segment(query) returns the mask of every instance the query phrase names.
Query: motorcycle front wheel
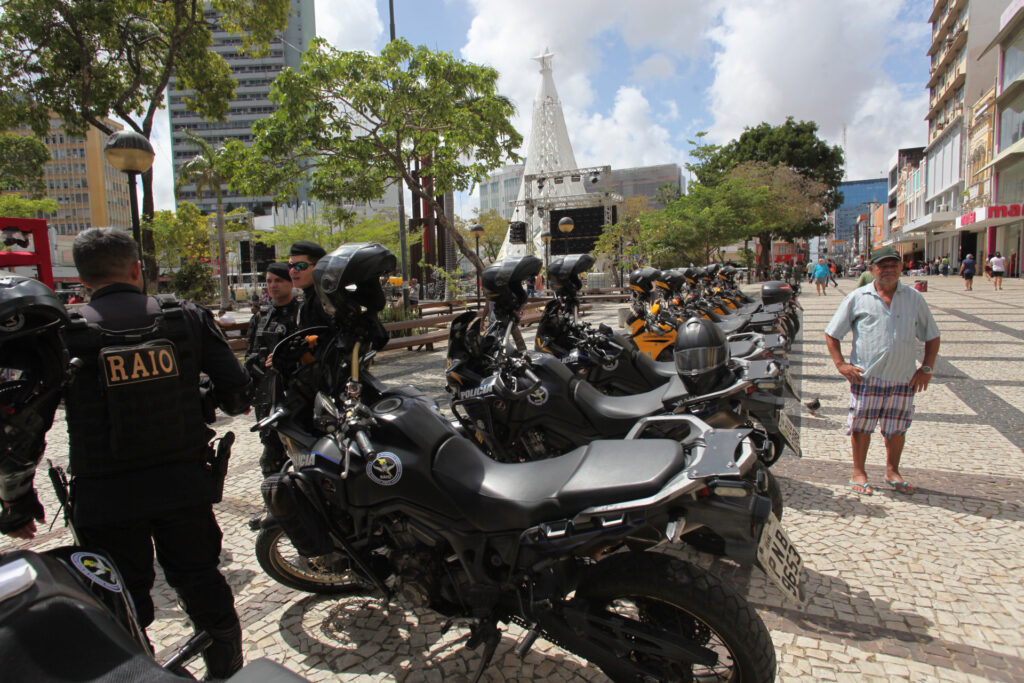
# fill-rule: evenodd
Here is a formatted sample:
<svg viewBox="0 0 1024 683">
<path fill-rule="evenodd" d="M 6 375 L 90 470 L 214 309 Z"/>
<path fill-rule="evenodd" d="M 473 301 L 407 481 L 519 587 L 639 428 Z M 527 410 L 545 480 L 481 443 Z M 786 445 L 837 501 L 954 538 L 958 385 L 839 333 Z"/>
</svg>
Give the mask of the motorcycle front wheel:
<svg viewBox="0 0 1024 683">
<path fill-rule="evenodd" d="M 255 546 L 255 554 L 258 562 L 266 574 L 279 583 L 299 591 L 320 594 L 356 593 L 365 586 L 351 570 L 348 558 L 337 552 L 317 557 L 304 557 L 299 553 L 281 527 L 260 529 Z"/>
<path fill-rule="evenodd" d="M 667 681 L 710 681 L 757 682 L 774 680 L 776 672 L 775 652 L 768 630 L 757 613 L 743 597 L 707 571 L 688 563 L 662 554 L 630 552 L 610 556 L 587 571 L 576 590 L 574 601 L 583 601 L 590 610 L 600 610 L 624 619 L 659 628 L 675 636 L 681 636 L 717 654 L 717 662 L 708 667 L 660 654 L 651 644 L 634 640 L 624 640 L 615 647 L 617 657 L 630 660 L 653 673 L 652 680 Z M 615 680 L 614 671 L 607 673 Z"/>
</svg>

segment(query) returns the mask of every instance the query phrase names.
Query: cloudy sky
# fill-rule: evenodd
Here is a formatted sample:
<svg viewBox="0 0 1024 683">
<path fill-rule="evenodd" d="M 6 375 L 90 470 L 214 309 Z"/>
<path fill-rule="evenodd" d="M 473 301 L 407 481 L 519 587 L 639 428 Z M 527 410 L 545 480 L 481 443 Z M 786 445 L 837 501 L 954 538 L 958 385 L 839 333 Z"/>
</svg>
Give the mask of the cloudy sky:
<svg viewBox="0 0 1024 683">
<path fill-rule="evenodd" d="M 500 70 L 499 89 L 518 105 L 517 129 L 528 139 L 532 103 L 539 81 L 536 62 L 529 60 L 548 46 L 554 54 L 554 75 L 577 161 L 582 165 L 611 164 L 614 168 L 686 161 L 693 135 L 705 130 L 712 142 L 726 142 L 763 121 L 778 125 L 788 116 L 819 123 L 819 136 L 840 145 L 845 127 L 849 179 L 881 178 L 897 148 L 925 144 L 930 1 L 915 0 L 630 0 L 394 0 L 398 36 Z M 339 48 L 378 51 L 388 39 L 388 0 L 316 0 L 317 33 Z M 168 179 L 157 188 L 157 208 L 172 208 L 169 137 L 165 121 L 155 140 L 158 178 Z M 462 197 L 456 210 L 465 216 L 477 204 L 474 197 Z"/>
</svg>

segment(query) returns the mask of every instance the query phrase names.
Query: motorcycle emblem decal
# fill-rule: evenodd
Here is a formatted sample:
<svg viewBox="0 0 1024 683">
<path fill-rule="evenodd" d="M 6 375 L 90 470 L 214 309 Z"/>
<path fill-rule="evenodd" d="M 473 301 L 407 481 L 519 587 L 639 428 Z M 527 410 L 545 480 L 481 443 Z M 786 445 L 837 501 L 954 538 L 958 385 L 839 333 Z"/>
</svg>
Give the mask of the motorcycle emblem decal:
<svg viewBox="0 0 1024 683">
<path fill-rule="evenodd" d="M 402 475 L 403 469 L 402 463 L 396 454 L 388 452 L 380 452 L 374 459 L 367 463 L 366 470 L 367 476 L 373 481 L 379 485 L 384 486 L 390 486 L 398 483 Z"/>
<path fill-rule="evenodd" d="M 549 395 L 548 391 L 544 386 L 539 387 L 528 395 L 527 399 L 529 403 L 535 406 L 542 406 L 548 401 Z"/>
<path fill-rule="evenodd" d="M 608 372 L 614 371 L 618 366 L 619 362 L 618 357 L 610 361 L 607 361 L 601 364 L 602 369 Z"/>
<path fill-rule="evenodd" d="M 89 580 L 110 591 L 120 593 L 122 589 L 118 575 L 107 559 L 97 554 L 89 552 L 76 552 L 71 555 L 71 561 L 77 570 Z"/>
</svg>

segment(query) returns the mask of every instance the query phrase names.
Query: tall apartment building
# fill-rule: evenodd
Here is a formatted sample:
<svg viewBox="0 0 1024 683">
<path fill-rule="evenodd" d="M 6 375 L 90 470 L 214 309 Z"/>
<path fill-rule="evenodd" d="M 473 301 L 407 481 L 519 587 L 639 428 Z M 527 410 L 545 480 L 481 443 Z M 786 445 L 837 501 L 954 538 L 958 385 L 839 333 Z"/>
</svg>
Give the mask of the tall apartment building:
<svg viewBox="0 0 1024 683">
<path fill-rule="evenodd" d="M 854 246 L 857 242 L 857 225 L 860 215 L 868 213 L 876 204 L 887 203 L 888 191 L 888 178 L 845 181 L 837 188 L 843 195 L 843 204 L 834 211 L 834 216 L 830 222 L 834 227 L 834 233 L 840 258 L 849 264 L 855 255 Z"/>
<path fill-rule="evenodd" d="M 904 228 L 905 234 L 918 233 L 928 258 L 943 251 L 956 261 L 965 253 L 973 252 L 977 236 L 966 230 L 951 240 L 949 233 L 957 231 L 955 225 L 963 207 L 970 118 L 973 104 L 991 88 L 996 74 L 996 55 L 983 53 L 997 30 L 999 15 L 1006 3 L 992 0 L 935 0 L 929 19 L 932 29 L 932 38 L 928 52 L 931 62 L 928 82 L 929 102 L 927 115 L 928 135 L 925 150 L 925 214 Z"/>
<path fill-rule="evenodd" d="M 92 227 L 116 227 L 130 229 L 131 221 L 127 177 L 107 162 L 103 151 L 108 135 L 90 125 L 84 138 L 68 134 L 60 117 L 50 116 L 50 130 L 42 139 L 49 149 L 51 158 L 44 166 L 44 179 L 47 197 L 56 201 L 60 207 L 54 215 L 43 216 L 55 235 L 73 235 Z M 108 119 L 104 122 L 115 130 L 123 130 L 123 125 Z M 29 136 L 31 132 L 26 125 L 14 131 Z"/>
<path fill-rule="evenodd" d="M 525 164 L 507 165 L 494 172 L 485 180 L 479 183 L 479 201 L 481 214 L 492 209 L 506 220 L 511 220 L 514 209 L 513 202 L 517 199 L 525 168 Z"/>
<path fill-rule="evenodd" d="M 219 29 L 217 12 L 206 11 L 206 19 L 213 27 L 211 48 L 227 61 L 237 82 L 234 98 L 224 122 L 211 122 L 188 110 L 184 99 L 190 92 L 176 89 L 176 80 L 172 78 L 168 93 L 173 163 L 175 170 L 198 153 L 200 149 L 186 135 L 187 130 L 215 148 L 231 138 L 248 143 L 252 141 L 252 124 L 274 112 L 275 107 L 269 100 L 271 85 L 280 71 L 286 67 L 299 68 L 301 57 L 315 34 L 314 0 L 292 0 L 288 26 L 284 32 L 271 41 L 266 55 L 252 58 L 240 50 L 242 40 L 240 36 Z M 224 184 L 222 191 L 226 210 L 243 207 L 258 214 L 266 212 L 273 203 L 273 196 L 246 197 L 231 191 Z M 199 201 L 194 182 L 181 187 L 177 199 L 193 202 L 204 212 L 216 211 L 216 198 L 207 190 Z"/>
</svg>

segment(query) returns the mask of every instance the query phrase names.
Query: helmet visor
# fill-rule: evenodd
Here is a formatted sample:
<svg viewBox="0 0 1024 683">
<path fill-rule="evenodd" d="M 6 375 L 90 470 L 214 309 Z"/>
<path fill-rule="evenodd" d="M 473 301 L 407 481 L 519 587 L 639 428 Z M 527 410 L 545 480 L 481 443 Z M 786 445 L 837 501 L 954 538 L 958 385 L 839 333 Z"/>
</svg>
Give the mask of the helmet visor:
<svg viewBox="0 0 1024 683">
<path fill-rule="evenodd" d="M 674 355 L 677 372 L 681 374 L 696 374 L 715 369 L 723 365 L 728 361 L 729 351 L 728 346 L 711 346 L 676 350 Z"/>
</svg>

